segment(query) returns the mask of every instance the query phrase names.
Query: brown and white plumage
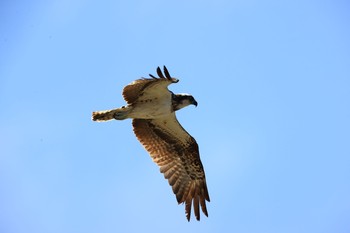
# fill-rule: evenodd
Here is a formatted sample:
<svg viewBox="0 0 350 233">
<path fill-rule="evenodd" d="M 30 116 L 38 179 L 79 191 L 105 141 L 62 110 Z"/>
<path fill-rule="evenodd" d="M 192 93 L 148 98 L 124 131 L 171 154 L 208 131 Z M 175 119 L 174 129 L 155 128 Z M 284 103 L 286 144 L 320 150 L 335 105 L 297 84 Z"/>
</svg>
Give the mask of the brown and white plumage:
<svg viewBox="0 0 350 233">
<path fill-rule="evenodd" d="M 149 153 L 155 163 L 159 166 L 161 171 L 172 187 L 174 193 L 179 204 L 185 203 L 186 218 L 190 221 L 191 210 L 192 204 L 197 221 L 200 220 L 200 207 L 206 216 L 208 216 L 206 205 L 206 201 L 210 201 L 203 166 L 200 159 L 198 145 L 194 138 L 179 124 L 174 112 L 191 104 L 198 105 L 192 96 L 183 94 L 174 94 L 167 89 L 168 85 L 179 82 L 176 78 L 172 78 L 164 65 L 164 76 L 159 67 L 157 69 L 159 79 L 150 74 L 151 78 L 145 78 L 137 80 L 126 86 L 123 90 L 123 96 L 128 105 L 117 109 L 97 112 L 93 112 L 93 121 L 104 121 L 114 119 L 122 120 L 128 118 L 133 118 L 132 122 L 135 134 L 141 143 Z"/>
</svg>

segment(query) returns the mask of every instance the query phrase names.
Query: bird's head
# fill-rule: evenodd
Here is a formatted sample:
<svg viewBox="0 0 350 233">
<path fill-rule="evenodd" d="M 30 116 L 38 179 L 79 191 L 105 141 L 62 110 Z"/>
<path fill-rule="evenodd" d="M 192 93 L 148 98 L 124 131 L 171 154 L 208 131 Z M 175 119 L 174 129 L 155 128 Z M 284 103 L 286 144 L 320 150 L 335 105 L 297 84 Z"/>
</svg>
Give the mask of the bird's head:
<svg viewBox="0 0 350 233">
<path fill-rule="evenodd" d="M 186 94 L 176 94 L 174 95 L 173 96 L 173 105 L 174 111 L 176 111 L 180 109 L 190 105 L 192 104 L 196 106 L 199 104 L 197 102 L 192 95 Z"/>
</svg>

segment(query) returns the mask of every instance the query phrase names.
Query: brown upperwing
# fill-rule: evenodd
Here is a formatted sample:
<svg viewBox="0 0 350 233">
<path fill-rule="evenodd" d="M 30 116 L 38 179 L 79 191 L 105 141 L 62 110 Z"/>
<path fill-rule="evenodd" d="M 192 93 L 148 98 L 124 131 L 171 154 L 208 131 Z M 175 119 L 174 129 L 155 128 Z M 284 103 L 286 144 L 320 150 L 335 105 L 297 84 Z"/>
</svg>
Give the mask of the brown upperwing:
<svg viewBox="0 0 350 233">
<path fill-rule="evenodd" d="M 166 67 L 164 65 L 164 71 L 165 77 L 163 74 L 159 66 L 157 69 L 157 73 L 159 77 L 159 78 L 156 77 L 150 74 L 150 78 L 144 78 L 136 80 L 124 87 L 123 92 L 123 96 L 125 100 L 128 104 L 131 104 L 137 101 L 139 97 L 141 97 L 144 93 L 145 92 L 150 92 L 149 94 L 156 97 L 158 95 L 169 95 L 169 91 L 168 91 L 167 87 L 169 84 L 178 82 L 178 80 L 174 78 L 171 78 L 171 77 Z"/>
<path fill-rule="evenodd" d="M 200 160 L 198 146 L 194 138 L 186 132 L 176 119 L 175 112 L 166 117 L 146 120 L 144 119 L 133 119 L 133 123 L 134 131 L 138 139 L 150 154 L 153 160 L 160 168 L 160 170 L 171 186 L 179 204 L 185 202 L 185 206 L 186 216 L 189 222 L 191 213 L 191 207 L 193 202 L 194 212 L 197 220 L 200 220 L 199 203 L 204 214 L 208 217 L 205 200 L 210 201 L 206 183 L 204 170 Z"/>
</svg>

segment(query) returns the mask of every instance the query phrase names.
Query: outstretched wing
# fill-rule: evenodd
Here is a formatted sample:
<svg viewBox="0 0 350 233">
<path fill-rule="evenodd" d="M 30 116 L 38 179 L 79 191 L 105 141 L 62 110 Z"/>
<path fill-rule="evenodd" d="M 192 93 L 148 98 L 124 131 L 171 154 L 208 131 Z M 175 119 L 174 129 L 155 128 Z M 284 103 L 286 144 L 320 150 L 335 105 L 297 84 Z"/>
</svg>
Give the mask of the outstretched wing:
<svg viewBox="0 0 350 233">
<path fill-rule="evenodd" d="M 189 222 L 191 213 L 191 206 L 193 205 L 195 215 L 197 220 L 200 220 L 199 204 L 205 216 L 208 216 L 205 201 L 210 201 L 206 183 L 204 170 L 200 160 L 198 146 L 194 138 L 186 132 L 176 119 L 175 112 L 166 117 L 154 119 L 133 119 L 133 123 L 134 131 L 138 139 L 150 154 L 154 162 L 158 164 L 162 173 L 172 187 L 173 191 L 176 196 L 178 203 L 185 203 L 186 216 Z"/>
<path fill-rule="evenodd" d="M 157 69 L 158 78 L 150 74 L 150 78 L 144 78 L 133 81 L 132 83 L 124 87 L 123 92 L 123 96 L 125 100 L 129 105 L 135 102 L 140 98 L 148 98 L 148 96 L 156 97 L 164 95 L 169 93 L 167 86 L 173 83 L 177 83 L 178 79 L 171 77 L 166 67 L 164 65 L 164 75 L 161 70 L 159 66 Z"/>
</svg>

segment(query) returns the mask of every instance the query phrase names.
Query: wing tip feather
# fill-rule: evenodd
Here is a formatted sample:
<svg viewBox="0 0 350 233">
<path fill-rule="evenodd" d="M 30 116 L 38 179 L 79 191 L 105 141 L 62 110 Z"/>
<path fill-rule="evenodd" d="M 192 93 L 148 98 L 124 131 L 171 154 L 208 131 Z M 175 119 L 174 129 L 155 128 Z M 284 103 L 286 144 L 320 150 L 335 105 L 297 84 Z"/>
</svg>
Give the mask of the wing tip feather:
<svg viewBox="0 0 350 233">
<path fill-rule="evenodd" d="M 172 83 L 176 83 L 180 81 L 179 80 L 175 78 L 172 78 L 168 70 L 164 64 L 163 68 L 163 72 L 159 66 L 157 67 L 156 71 L 159 77 L 159 79 L 165 79 L 172 82 Z M 150 77 L 154 79 L 158 79 L 158 78 L 151 74 L 149 74 Z"/>
<path fill-rule="evenodd" d="M 187 199 L 185 203 L 185 211 L 187 220 L 190 221 L 191 215 L 192 199 Z"/>
<path fill-rule="evenodd" d="M 196 181 L 191 184 L 190 189 L 185 196 L 182 201 L 183 202 L 185 202 L 185 208 L 186 216 L 188 220 L 189 221 L 191 214 L 191 208 L 193 204 L 194 213 L 197 221 L 200 221 L 200 209 L 201 209 L 205 216 L 208 217 L 208 213 L 206 205 L 206 201 L 210 201 L 205 181 L 204 179 L 203 183 Z"/>
<path fill-rule="evenodd" d="M 158 66 L 156 70 L 158 75 L 161 79 L 166 79 L 163 74 L 159 66 Z"/>
<path fill-rule="evenodd" d="M 164 73 L 166 77 L 168 80 L 172 80 L 172 78 L 168 70 L 165 65 L 163 67 Z"/>
</svg>

